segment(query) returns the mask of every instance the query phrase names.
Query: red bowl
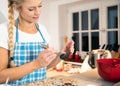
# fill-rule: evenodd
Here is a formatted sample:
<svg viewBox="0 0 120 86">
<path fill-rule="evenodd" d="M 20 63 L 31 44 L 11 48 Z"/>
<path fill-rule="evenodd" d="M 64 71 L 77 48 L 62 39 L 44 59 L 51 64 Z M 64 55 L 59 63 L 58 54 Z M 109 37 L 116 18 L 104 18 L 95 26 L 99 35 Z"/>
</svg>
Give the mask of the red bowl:
<svg viewBox="0 0 120 86">
<path fill-rule="evenodd" d="M 108 58 L 104 59 L 101 59 L 97 60 L 97 62 L 98 74 L 105 80 L 112 82 L 116 82 L 120 81 L 120 59 L 118 58 L 114 58 L 106 59 Z"/>
</svg>

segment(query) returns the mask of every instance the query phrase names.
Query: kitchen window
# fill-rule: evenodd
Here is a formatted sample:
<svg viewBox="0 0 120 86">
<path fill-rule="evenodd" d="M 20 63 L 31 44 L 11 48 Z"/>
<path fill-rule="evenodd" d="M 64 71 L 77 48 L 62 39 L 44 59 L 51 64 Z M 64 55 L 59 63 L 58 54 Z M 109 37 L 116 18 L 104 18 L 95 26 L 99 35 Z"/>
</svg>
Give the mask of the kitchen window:
<svg viewBox="0 0 120 86">
<path fill-rule="evenodd" d="M 111 6 L 107 8 L 108 15 L 107 13 L 108 19 L 107 17 L 108 21 L 108 27 L 107 25 L 108 29 L 107 28 L 108 32 L 107 30 L 108 35 L 108 39 L 106 40 L 108 40 L 108 44 L 118 44 L 118 31 L 119 33 L 118 28 L 118 6 Z"/>
<path fill-rule="evenodd" d="M 120 44 L 120 11 L 120 5 L 119 5 L 117 0 L 109 0 L 111 1 L 105 0 L 102 0 L 98 1 L 90 3 L 89 2 L 87 3 L 86 4 L 84 3 L 77 7 L 77 9 L 72 8 L 72 10 L 70 10 L 70 15 L 72 22 L 72 26 L 71 26 L 73 38 L 75 42 L 75 49 L 76 51 L 85 52 L 91 51 L 91 50 L 100 48 L 101 47 L 105 44 Z M 85 7 L 86 5 L 87 4 L 88 7 Z M 97 6 L 96 4 L 97 2 Z"/>
<path fill-rule="evenodd" d="M 90 48 L 95 49 L 99 48 L 99 9 L 93 9 L 89 11 L 83 11 L 82 10 L 81 15 L 79 15 L 79 12 L 77 12 L 73 13 L 73 35 L 75 42 L 75 50 L 78 51 L 79 51 L 79 43 L 80 45 L 79 40 L 79 34 L 81 34 L 81 37 L 80 37 L 82 41 L 81 42 L 82 45 L 81 48 L 82 51 L 89 51 Z M 91 21 L 90 25 L 91 27 L 89 28 L 88 24 L 89 22 L 88 15 L 90 15 L 90 23 Z M 79 27 L 79 20 L 80 22 L 79 17 L 80 16 L 81 16 L 81 24 Z M 91 41 L 91 44 L 88 43 Z M 92 40 L 89 40 L 90 39 Z M 90 46 L 92 47 L 89 47 Z"/>
</svg>

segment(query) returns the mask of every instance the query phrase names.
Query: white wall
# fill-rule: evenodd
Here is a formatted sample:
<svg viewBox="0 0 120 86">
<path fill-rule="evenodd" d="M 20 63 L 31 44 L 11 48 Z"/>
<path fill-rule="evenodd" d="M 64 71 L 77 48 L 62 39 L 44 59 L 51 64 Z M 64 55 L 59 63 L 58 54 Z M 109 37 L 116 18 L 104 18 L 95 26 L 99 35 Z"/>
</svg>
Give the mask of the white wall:
<svg viewBox="0 0 120 86">
<path fill-rule="evenodd" d="M 7 8 L 7 0 L 0 0 L 0 9 L 1 15 L 5 17 L 7 20 L 7 13 L 8 15 Z"/>
<path fill-rule="evenodd" d="M 5 17 L 1 11 L 0 12 L 0 23 L 7 21 L 6 17 Z"/>
<path fill-rule="evenodd" d="M 81 0 L 55 0 L 57 1 L 50 2 L 49 5 L 49 28 L 48 26 L 51 36 L 52 39 L 50 43 L 51 43 L 51 46 L 53 46 L 58 50 L 60 50 L 62 46 L 61 46 L 63 39 L 62 37 L 61 39 L 61 34 L 65 34 L 63 33 L 65 32 L 62 33 L 62 31 L 64 31 L 64 28 L 61 32 L 61 28 L 62 30 L 61 26 L 58 26 L 60 25 L 64 25 L 65 24 L 60 24 L 60 20 L 61 21 L 63 20 L 61 19 L 62 20 L 58 19 L 62 17 L 59 17 L 59 15 L 63 15 L 64 14 L 59 14 L 59 8 L 62 4 L 63 5 L 75 2 L 79 1 Z M 64 22 L 65 18 L 64 20 L 65 16 L 63 19 Z M 67 33 L 66 31 L 65 33 Z M 62 26 L 63 27 L 65 26 Z"/>
</svg>

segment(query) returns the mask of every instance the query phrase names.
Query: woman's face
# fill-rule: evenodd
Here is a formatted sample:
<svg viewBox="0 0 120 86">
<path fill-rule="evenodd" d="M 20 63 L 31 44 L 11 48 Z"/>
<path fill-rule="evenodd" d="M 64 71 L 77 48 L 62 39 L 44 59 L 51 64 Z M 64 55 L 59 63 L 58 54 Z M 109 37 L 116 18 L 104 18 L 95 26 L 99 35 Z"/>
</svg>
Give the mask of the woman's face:
<svg viewBox="0 0 120 86">
<path fill-rule="evenodd" d="M 42 0 L 24 0 L 26 1 L 21 4 L 21 8 L 18 10 L 20 18 L 21 18 L 21 20 L 31 23 L 35 23 L 38 22 L 41 11 L 42 4 Z"/>
</svg>

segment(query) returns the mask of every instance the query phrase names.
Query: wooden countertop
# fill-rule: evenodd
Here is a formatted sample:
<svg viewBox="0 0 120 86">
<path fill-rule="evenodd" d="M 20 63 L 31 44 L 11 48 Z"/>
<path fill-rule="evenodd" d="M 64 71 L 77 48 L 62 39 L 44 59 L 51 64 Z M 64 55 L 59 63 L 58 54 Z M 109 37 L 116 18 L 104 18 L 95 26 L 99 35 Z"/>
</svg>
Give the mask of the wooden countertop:
<svg viewBox="0 0 120 86">
<path fill-rule="evenodd" d="M 81 86 L 90 86 L 88 85 L 86 84 L 93 84 L 91 86 L 113 86 L 114 84 L 114 83 L 103 80 L 98 74 L 97 71 L 97 69 L 93 69 L 83 73 L 75 74 L 70 74 L 66 72 L 62 71 L 63 72 L 59 72 L 55 70 L 51 69 L 50 68 L 47 72 L 47 77 L 61 76 L 59 75 L 73 77 L 79 79 L 81 82 Z"/>
</svg>

